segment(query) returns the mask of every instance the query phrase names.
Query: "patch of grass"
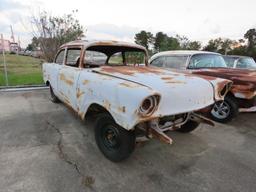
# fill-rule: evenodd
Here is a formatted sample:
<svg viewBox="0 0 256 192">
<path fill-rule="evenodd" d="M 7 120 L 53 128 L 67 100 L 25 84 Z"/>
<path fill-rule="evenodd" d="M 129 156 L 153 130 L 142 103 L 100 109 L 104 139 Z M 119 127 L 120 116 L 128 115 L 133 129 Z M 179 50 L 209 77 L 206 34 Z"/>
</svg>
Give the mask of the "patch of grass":
<svg viewBox="0 0 256 192">
<path fill-rule="evenodd" d="M 42 70 L 42 66 L 43 60 L 27 56 L 14 55 L 6 54 L 6 60 L 8 76 L 9 85 L 11 86 L 18 85 L 34 85 L 43 84 Z M 1 53 L 0 58 L 0 86 L 5 86 L 4 66 L 3 63 L 3 56 Z"/>
</svg>

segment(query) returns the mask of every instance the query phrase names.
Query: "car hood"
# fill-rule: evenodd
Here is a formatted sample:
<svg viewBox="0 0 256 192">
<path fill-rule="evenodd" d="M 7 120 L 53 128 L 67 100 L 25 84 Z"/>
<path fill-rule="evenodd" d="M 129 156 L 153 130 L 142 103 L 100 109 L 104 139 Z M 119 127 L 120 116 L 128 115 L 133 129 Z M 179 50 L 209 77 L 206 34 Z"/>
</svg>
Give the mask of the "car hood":
<svg viewBox="0 0 256 192">
<path fill-rule="evenodd" d="M 232 81 L 233 81 L 232 92 L 237 96 L 241 98 L 245 98 L 249 99 L 255 96 L 256 94 L 256 71 L 255 71 L 244 69 L 224 68 L 206 68 L 208 69 L 203 69 L 191 70 L 191 73 L 199 75 L 203 75 L 228 79 Z"/>
<path fill-rule="evenodd" d="M 168 114 L 176 114 L 188 112 L 193 111 L 204 108 L 214 103 L 214 90 L 212 85 L 208 81 L 198 77 L 189 75 L 189 74 L 180 73 L 154 67 L 145 67 L 123 66 L 113 67 L 105 66 L 93 70 L 93 72 L 99 73 L 103 75 L 107 75 L 127 81 L 131 83 L 146 87 L 152 91 L 152 94 L 157 93 L 161 96 L 161 100 L 159 105 L 158 112 L 165 115 Z"/>
</svg>

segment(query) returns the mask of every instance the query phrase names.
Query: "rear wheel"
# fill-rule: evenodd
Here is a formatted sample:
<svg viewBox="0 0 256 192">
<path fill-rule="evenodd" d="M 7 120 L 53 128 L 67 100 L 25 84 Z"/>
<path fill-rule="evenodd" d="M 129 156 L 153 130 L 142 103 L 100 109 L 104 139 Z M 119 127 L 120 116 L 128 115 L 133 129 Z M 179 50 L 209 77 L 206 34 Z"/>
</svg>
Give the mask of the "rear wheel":
<svg viewBox="0 0 256 192">
<path fill-rule="evenodd" d="M 213 120 L 221 123 L 225 123 L 229 122 L 238 115 L 238 106 L 235 100 L 231 97 L 230 96 L 226 96 L 224 101 L 222 101 L 215 103 L 210 113 L 211 117 Z"/>
<path fill-rule="evenodd" d="M 191 132 L 196 129 L 199 125 L 200 124 L 194 121 L 188 120 L 190 121 L 188 121 L 178 129 L 176 131 L 183 133 L 187 133 Z"/>
<path fill-rule="evenodd" d="M 107 114 L 100 114 L 97 119 L 95 129 L 95 136 L 96 142 L 100 150 L 104 155 L 105 157 L 114 162 L 119 162 L 129 157 L 130 155 L 133 151 L 135 147 L 135 132 L 133 131 L 128 131 L 116 124 L 111 116 Z"/>
<path fill-rule="evenodd" d="M 60 101 L 54 93 L 52 88 L 51 85 L 49 85 L 50 89 L 50 100 L 54 103 L 59 103 Z"/>
</svg>

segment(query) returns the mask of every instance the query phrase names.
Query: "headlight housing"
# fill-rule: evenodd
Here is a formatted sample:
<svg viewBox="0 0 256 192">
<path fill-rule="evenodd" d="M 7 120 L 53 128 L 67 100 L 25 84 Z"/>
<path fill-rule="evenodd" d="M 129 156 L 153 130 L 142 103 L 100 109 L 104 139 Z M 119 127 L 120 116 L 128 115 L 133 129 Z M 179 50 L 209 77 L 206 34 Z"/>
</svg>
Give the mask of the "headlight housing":
<svg viewBox="0 0 256 192">
<path fill-rule="evenodd" d="M 155 112 L 158 107 L 160 100 L 160 96 L 158 95 L 154 95 L 150 96 L 144 99 L 139 108 L 139 113 L 143 116 L 149 116 Z"/>
<path fill-rule="evenodd" d="M 231 88 L 233 83 L 231 82 L 227 83 L 226 83 L 224 87 L 223 86 L 222 90 L 218 91 L 220 92 L 218 93 L 221 98 L 224 98 Z"/>
</svg>

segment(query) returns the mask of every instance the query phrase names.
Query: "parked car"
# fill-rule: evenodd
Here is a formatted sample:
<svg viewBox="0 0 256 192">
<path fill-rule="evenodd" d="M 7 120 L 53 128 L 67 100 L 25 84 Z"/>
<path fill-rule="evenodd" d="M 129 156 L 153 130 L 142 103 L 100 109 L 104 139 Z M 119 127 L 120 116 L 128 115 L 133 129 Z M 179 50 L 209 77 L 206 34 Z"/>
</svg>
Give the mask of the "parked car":
<svg viewBox="0 0 256 192">
<path fill-rule="evenodd" d="M 189 132 L 193 130 L 202 122 L 207 123 L 212 125 L 212 122 L 205 118 L 192 112 L 206 107 L 213 104 L 217 100 L 223 100 L 225 95 L 228 90 L 230 83 L 229 81 L 210 82 L 198 77 L 191 77 L 180 73 L 158 68 L 148 66 L 148 55 L 145 48 L 135 44 L 113 41 L 74 41 L 61 46 L 53 63 L 43 63 L 43 75 L 45 83 L 50 87 L 51 100 L 56 103 L 60 100 L 76 112 L 84 120 L 88 113 L 96 115 L 95 132 L 96 143 L 103 154 L 112 161 L 120 161 L 127 158 L 135 148 L 135 138 L 141 135 L 148 137 L 155 137 L 167 143 L 172 144 L 172 139 L 164 133 L 173 129 L 180 132 Z M 200 92 L 195 91 L 194 85 L 196 85 Z"/>
<path fill-rule="evenodd" d="M 252 71 L 239 69 L 235 69 L 227 68 L 226 64 L 223 58 L 220 54 L 210 52 L 196 51 L 169 51 L 156 54 L 150 58 L 150 64 L 154 66 L 174 69 L 185 70 L 189 73 L 195 74 L 208 79 L 214 77 L 225 78 L 233 81 L 233 85 L 230 91 L 225 98 L 224 102 L 217 102 L 210 110 L 210 114 L 212 118 L 216 121 L 224 123 L 228 122 L 234 118 L 238 113 L 239 111 L 244 112 L 256 112 L 256 73 Z"/>
<path fill-rule="evenodd" d="M 43 58 L 43 52 L 39 50 L 36 50 L 31 52 L 31 56 L 35 58 Z"/>
<path fill-rule="evenodd" d="M 233 68 L 246 69 L 252 70 L 256 70 L 256 63 L 252 57 L 244 56 L 228 55 L 227 55 L 223 56 L 223 57 L 226 63 L 227 67 Z"/>
</svg>

